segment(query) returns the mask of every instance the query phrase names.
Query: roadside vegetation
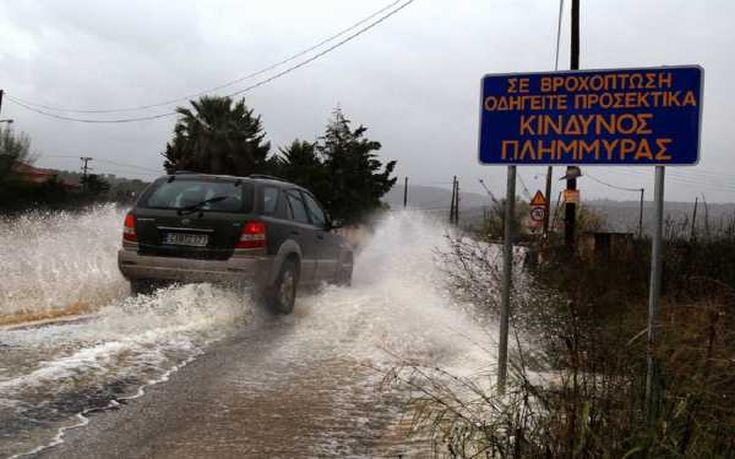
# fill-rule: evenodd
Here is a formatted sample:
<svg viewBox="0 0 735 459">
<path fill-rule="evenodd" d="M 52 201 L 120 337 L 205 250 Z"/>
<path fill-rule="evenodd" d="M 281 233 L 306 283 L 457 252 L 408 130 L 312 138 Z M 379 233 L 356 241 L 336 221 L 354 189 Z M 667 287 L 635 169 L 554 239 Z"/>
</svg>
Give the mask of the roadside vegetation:
<svg viewBox="0 0 735 459">
<path fill-rule="evenodd" d="M 16 132 L 8 127 L 0 129 L 0 213 L 14 213 L 32 209 L 71 209 L 85 207 L 91 204 L 112 201 L 122 203 L 127 203 L 133 200 L 138 192 L 144 188 L 147 184 L 139 180 L 129 180 L 112 176 L 89 174 L 85 179 L 81 173 L 34 168 L 36 156 L 31 149 L 31 140 L 26 134 Z"/>
<path fill-rule="evenodd" d="M 555 238 L 531 251 L 538 256 L 525 256 L 523 251 L 516 252 L 518 267 L 514 277 L 510 374 L 505 396 L 496 395 L 493 367 L 486 374 L 467 378 L 408 362 L 390 372 L 388 380 L 414 390 L 411 409 L 416 434 L 432 436 L 437 456 L 462 457 L 535 458 L 573 457 L 578 458 L 666 457 L 699 458 L 732 457 L 735 451 L 735 248 L 735 215 L 728 225 L 708 225 L 710 233 L 692 239 L 686 224 L 668 222 L 665 234 L 663 299 L 659 343 L 653 351 L 660 369 L 654 406 L 649 410 L 645 405 L 647 307 L 650 254 L 650 240 L 633 240 L 627 248 L 585 257 L 572 255 Z M 491 321 L 499 312 L 499 251 L 479 238 L 450 238 L 451 252 L 444 254 L 448 283 L 458 299 L 477 305 Z"/>
</svg>

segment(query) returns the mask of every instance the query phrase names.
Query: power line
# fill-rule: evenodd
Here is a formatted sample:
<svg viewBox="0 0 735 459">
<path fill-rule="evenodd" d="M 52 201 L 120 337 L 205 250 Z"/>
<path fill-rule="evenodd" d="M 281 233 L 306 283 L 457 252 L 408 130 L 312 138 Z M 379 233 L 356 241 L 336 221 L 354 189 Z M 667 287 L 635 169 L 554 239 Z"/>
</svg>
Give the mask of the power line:
<svg viewBox="0 0 735 459">
<path fill-rule="evenodd" d="M 521 173 L 520 175 L 520 171 L 517 175 L 519 179 L 523 189 L 524 193 L 529 200 L 531 199 L 531 195 L 523 179 Z"/>
<path fill-rule="evenodd" d="M 130 107 L 111 109 L 72 109 L 62 108 L 35 103 L 15 97 L 15 101 L 20 102 L 32 107 L 52 111 L 74 113 L 85 113 L 89 114 L 114 113 L 136 111 L 171 105 L 171 104 L 191 99 L 229 87 L 265 73 L 305 55 L 342 36 L 386 11 L 405 0 L 396 0 L 351 25 L 311 46 L 296 53 L 284 59 L 260 69 L 230 81 L 195 93 L 156 103 L 145 105 Z"/>
<path fill-rule="evenodd" d="M 325 55 L 331 52 L 373 28 L 399 12 L 416 0 L 409 0 L 393 9 L 376 20 L 361 28 L 331 46 L 308 58 L 279 72 L 272 76 L 257 82 L 243 89 L 227 94 L 227 97 L 243 94 L 266 84 L 289 73 L 307 65 Z M 176 115 L 175 111 L 152 115 L 138 117 L 111 119 L 78 118 L 52 113 L 45 109 L 39 109 L 15 97 L 7 96 L 9 101 L 26 109 L 48 117 L 66 121 L 72 121 L 85 123 L 102 124 L 114 124 L 153 120 Z M 368 19 L 366 19 L 360 23 L 365 23 Z M 381 11 L 385 11 L 386 7 Z"/>
<path fill-rule="evenodd" d="M 717 183 L 712 183 L 711 181 L 702 179 L 695 177 L 690 177 L 683 175 L 672 174 L 671 171 L 667 171 L 667 180 L 687 184 L 697 185 L 701 187 L 713 189 L 724 190 L 735 191 L 735 186 L 729 184 Z M 650 177 L 650 174 L 638 170 L 630 169 L 625 172 L 628 173 L 642 174 Z M 616 172 L 623 172 L 614 169 L 612 170 Z"/>
<path fill-rule="evenodd" d="M 710 190 L 722 192 L 735 193 L 735 186 L 719 183 L 713 183 L 705 180 L 701 180 L 693 177 L 689 177 L 669 174 L 667 174 L 667 181 L 671 181 L 677 183 L 689 185 L 694 185 L 700 188 L 710 189 Z M 615 172 L 628 174 L 632 173 L 645 176 L 650 178 L 650 174 L 645 172 L 629 168 L 624 172 L 613 168 L 610 172 Z"/>
<path fill-rule="evenodd" d="M 360 29 L 356 32 L 348 36 L 344 39 L 329 47 L 313 56 L 270 77 L 254 84 L 241 90 L 226 95 L 230 97 L 244 93 L 263 85 L 297 69 L 303 67 L 343 45 L 366 32 L 372 28 L 378 25 L 405 8 L 416 0 L 408 0 L 407 2 L 368 25 Z"/>
<path fill-rule="evenodd" d="M 598 179 L 591 175 L 587 172 L 586 174 L 585 172 L 585 177 L 587 177 L 591 179 L 596 182 L 608 187 L 619 190 L 633 192 L 640 192 L 642 188 L 629 188 L 617 186 Z"/>
<path fill-rule="evenodd" d="M 95 161 L 100 162 L 107 163 L 118 166 L 123 167 L 137 169 L 143 171 L 156 173 L 161 175 L 162 171 L 151 168 L 146 167 L 122 162 L 118 162 L 110 160 L 98 158 L 94 158 Z M 44 158 L 64 158 L 77 159 L 79 156 L 65 155 L 43 155 Z"/>
<path fill-rule="evenodd" d="M 96 158 L 97 161 L 106 163 L 118 166 L 141 170 L 142 171 L 150 172 L 159 174 L 159 175 L 163 173 L 163 171 L 136 165 L 118 162 L 113 161 L 104 159 Z"/>
<path fill-rule="evenodd" d="M 142 121 L 147 121 L 159 119 L 172 116 L 177 113 L 174 111 L 168 112 L 160 114 L 141 117 L 127 118 L 111 119 L 107 120 L 86 118 L 78 118 L 55 114 L 50 112 L 32 107 L 16 100 L 10 96 L 6 98 L 12 103 L 31 111 L 41 115 L 60 120 L 93 124 L 118 124 Z"/>
</svg>

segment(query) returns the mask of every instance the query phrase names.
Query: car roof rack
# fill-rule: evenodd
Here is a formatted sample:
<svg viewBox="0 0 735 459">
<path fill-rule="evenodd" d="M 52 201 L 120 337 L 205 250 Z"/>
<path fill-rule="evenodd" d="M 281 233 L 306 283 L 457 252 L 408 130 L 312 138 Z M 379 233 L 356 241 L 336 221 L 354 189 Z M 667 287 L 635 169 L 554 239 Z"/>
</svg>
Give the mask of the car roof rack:
<svg viewBox="0 0 735 459">
<path fill-rule="evenodd" d="M 187 170 L 175 170 L 174 173 L 174 175 L 178 175 L 197 174 L 203 174 L 200 172 L 193 171 Z"/>
<path fill-rule="evenodd" d="M 274 176 L 263 174 L 251 174 L 247 176 L 249 177 L 247 178 L 260 179 L 264 179 L 277 181 L 284 182 L 289 182 L 286 179 Z"/>
</svg>

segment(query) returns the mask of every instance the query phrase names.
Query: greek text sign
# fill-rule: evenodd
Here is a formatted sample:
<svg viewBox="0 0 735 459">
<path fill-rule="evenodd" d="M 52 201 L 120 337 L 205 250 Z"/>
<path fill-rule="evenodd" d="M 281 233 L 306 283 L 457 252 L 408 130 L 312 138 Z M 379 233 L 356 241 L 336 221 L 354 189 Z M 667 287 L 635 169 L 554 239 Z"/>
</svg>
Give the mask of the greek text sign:
<svg viewBox="0 0 735 459">
<path fill-rule="evenodd" d="M 651 165 L 690 165 L 698 162 L 702 105 L 703 68 L 697 66 L 495 75 L 486 75 L 482 81 L 482 88 L 479 151 L 480 162 L 486 164 L 545 165 L 550 164 Z"/>
</svg>

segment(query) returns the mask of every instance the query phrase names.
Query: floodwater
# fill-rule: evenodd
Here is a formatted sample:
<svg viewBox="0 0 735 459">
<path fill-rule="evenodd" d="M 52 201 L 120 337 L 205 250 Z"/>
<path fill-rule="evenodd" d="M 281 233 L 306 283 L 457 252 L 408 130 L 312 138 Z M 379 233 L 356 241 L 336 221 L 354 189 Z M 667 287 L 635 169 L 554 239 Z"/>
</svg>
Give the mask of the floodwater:
<svg viewBox="0 0 735 459">
<path fill-rule="evenodd" d="M 283 456 L 362 456 L 412 454 L 401 444 L 412 444 L 393 428 L 402 423 L 402 404 L 410 394 L 387 393 L 381 382 L 384 372 L 403 361 L 437 366 L 457 375 L 470 376 L 486 372 L 495 360 L 489 351 L 495 329 L 477 317 L 473 308 L 456 303 L 445 282 L 439 253 L 446 244 L 446 229 L 438 222 L 414 212 L 389 214 L 357 255 L 353 287 L 327 286 L 301 296 L 291 317 L 271 317 L 244 294 L 208 284 L 173 286 L 146 296 L 130 297 L 124 279 L 118 274 L 115 260 L 124 213 L 108 205 L 81 214 L 32 214 L 0 224 L 0 316 L 13 326 L 0 328 L 0 457 L 34 453 L 80 458 L 96 450 L 74 451 L 65 437 L 82 437 L 94 425 L 133 415 L 125 424 L 160 429 L 149 445 L 129 454 L 168 457 L 270 453 Z M 301 413 L 286 445 L 278 427 L 294 412 Z M 177 387 L 188 387 L 189 402 L 163 403 Z M 23 326 L 21 322 L 48 316 L 65 316 L 75 320 Z M 198 422 L 218 429 L 205 435 L 190 425 Z M 151 420 L 145 420 L 135 411 L 144 405 Z M 115 415 L 95 414 L 113 407 Z"/>
</svg>

